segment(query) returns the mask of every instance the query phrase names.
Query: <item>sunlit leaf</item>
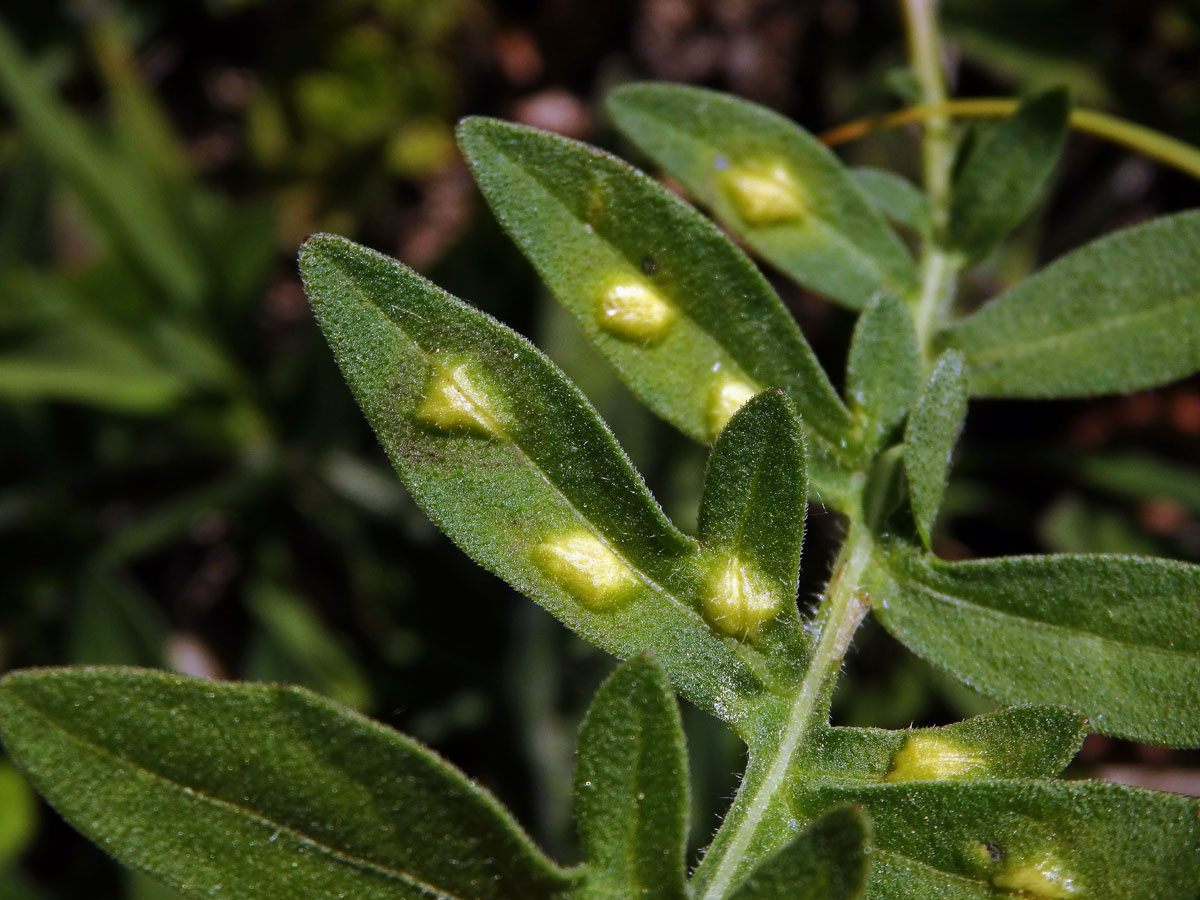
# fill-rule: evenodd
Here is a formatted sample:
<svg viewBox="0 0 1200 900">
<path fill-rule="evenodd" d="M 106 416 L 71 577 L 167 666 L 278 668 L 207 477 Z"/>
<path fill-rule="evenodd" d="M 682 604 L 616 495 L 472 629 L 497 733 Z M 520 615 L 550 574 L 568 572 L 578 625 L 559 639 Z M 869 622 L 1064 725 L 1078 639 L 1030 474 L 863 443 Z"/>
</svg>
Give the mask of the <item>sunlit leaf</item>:
<svg viewBox="0 0 1200 900">
<path fill-rule="evenodd" d="M 580 730 L 574 788 L 576 817 L 588 872 L 589 889 L 603 896 L 644 898 L 648 900 L 682 900 L 687 897 L 686 858 L 689 805 L 688 765 L 682 725 L 674 695 L 663 671 L 649 656 L 638 656 L 625 663 L 601 686 Z"/>
<path fill-rule="evenodd" d="M 870 826 L 866 815 L 857 807 L 841 806 L 824 814 L 788 844 L 767 857 L 737 884 L 730 896 L 732 900 L 779 900 L 786 897 L 790 900 L 852 900 L 859 897 L 866 882 L 870 858 Z"/>
<path fill-rule="evenodd" d="M 701 574 L 697 545 L 669 523 L 601 421 L 576 389 L 526 340 L 384 256 L 333 236 L 315 236 L 303 246 L 300 263 L 306 289 L 338 362 L 392 460 L 418 502 L 469 555 L 542 604 L 571 627 L 621 658 L 650 650 L 666 668 L 678 688 L 701 706 L 735 716 L 747 713 L 745 698 L 762 687 L 741 654 L 711 631 L 697 606 Z"/>
<path fill-rule="evenodd" d="M 808 640 L 797 619 L 796 597 L 807 502 L 804 444 L 800 421 L 784 393 L 770 390 L 753 398 L 737 413 L 720 436 L 710 456 L 700 514 L 700 540 L 709 557 L 709 573 L 703 596 L 705 612 L 718 629 L 740 639 L 753 638 L 763 629 L 762 639 L 794 667 L 807 658 Z"/>
<path fill-rule="evenodd" d="M 1032 556 L 948 563 L 894 545 L 877 556 L 889 572 L 875 589 L 875 613 L 887 628 L 914 651 L 1001 702 L 1057 704 L 1078 710 L 1089 717 L 1091 729 L 1116 736 L 1175 746 L 1200 746 L 1200 617 L 1196 613 L 1200 591 L 1200 567 L 1162 559 L 1112 556 Z"/>
<path fill-rule="evenodd" d="M 1055 164 L 1066 136 L 1071 104 L 1066 90 L 1056 89 L 1025 100 L 1015 113 L 973 144 L 955 180 L 948 230 L 949 244 L 970 259 L 980 259 L 1028 215 Z"/>
<path fill-rule="evenodd" d="M 916 234 L 927 235 L 931 226 L 931 216 L 927 197 L 913 183 L 902 176 L 888 170 L 871 167 L 856 167 L 849 170 L 857 185 L 884 217 L 895 224 L 903 226 Z"/>
<path fill-rule="evenodd" d="M 814 733 L 793 764 L 797 778 L 817 777 L 846 783 L 999 778 L 1005 779 L 1051 777 L 1060 773 L 1076 754 L 1087 732 L 1087 719 L 1062 707 L 1024 706 L 987 713 L 945 727 L 893 730 L 871 728 L 825 727 Z"/>
<path fill-rule="evenodd" d="M 660 185 L 619 160 L 592 147 L 532 129 L 488 119 L 469 119 L 459 126 L 459 137 L 475 176 L 496 215 L 556 295 L 641 399 L 687 434 L 710 443 L 740 405 L 764 388 L 781 387 L 792 397 L 814 439 L 814 453 L 839 453 L 850 419 L 798 327 L 758 270 L 716 227 Z"/>
<path fill-rule="evenodd" d="M 144 670 L 94 668 L 26 671 L 0 681 L 0 737 L 41 793 L 75 826 L 121 860 L 191 895 L 210 897 L 217 892 L 248 900 L 288 897 L 428 898 L 431 894 L 464 900 L 522 900 L 559 897 L 574 880 L 543 857 L 493 798 L 430 751 L 398 733 L 297 688 L 214 683 Z"/>
<path fill-rule="evenodd" d="M 964 353 L 971 395 L 1002 397 L 1069 397 L 1131 391 L 1170 382 L 1200 369 L 1200 334 L 1194 326 L 1200 315 L 1200 211 L 1166 217 L 1111 234 L 1070 253 L 1001 295 L 944 333 L 941 340 Z"/>
<path fill-rule="evenodd" d="M 1026 781 L 937 781 L 908 784 L 849 786 L 804 784 L 795 793 L 796 812 L 805 817 L 834 803 L 859 802 L 871 816 L 874 838 L 870 882 L 863 896 L 872 900 L 909 900 L 928 897 L 943 900 L 991 900 L 995 897 L 1066 900 L 1193 900 L 1200 888 L 1200 868 L 1196 864 L 1196 847 L 1200 837 L 1200 800 L 1097 782 Z"/>
<path fill-rule="evenodd" d="M 966 386 L 964 382 L 962 356 L 948 351 L 940 357 L 918 399 L 908 422 L 905 434 L 904 455 L 905 469 L 908 480 L 914 521 L 924 544 L 929 547 L 934 523 L 944 494 L 952 454 L 963 426 L 967 410 Z"/>
<path fill-rule="evenodd" d="M 608 95 L 608 110 L 620 129 L 767 260 L 800 283 L 846 305 L 860 309 L 879 293 L 901 294 L 916 280 L 913 259 L 843 166 L 825 146 L 790 120 L 744 100 L 707 90 L 680 85 L 647 83 L 624 86 Z"/>
<path fill-rule="evenodd" d="M 852 411 L 858 416 L 864 433 L 860 440 L 873 451 L 910 410 L 919 390 L 920 362 L 915 329 L 907 308 L 897 299 L 885 295 L 872 302 L 859 317 L 850 347 L 846 375 L 846 392 Z"/>
</svg>

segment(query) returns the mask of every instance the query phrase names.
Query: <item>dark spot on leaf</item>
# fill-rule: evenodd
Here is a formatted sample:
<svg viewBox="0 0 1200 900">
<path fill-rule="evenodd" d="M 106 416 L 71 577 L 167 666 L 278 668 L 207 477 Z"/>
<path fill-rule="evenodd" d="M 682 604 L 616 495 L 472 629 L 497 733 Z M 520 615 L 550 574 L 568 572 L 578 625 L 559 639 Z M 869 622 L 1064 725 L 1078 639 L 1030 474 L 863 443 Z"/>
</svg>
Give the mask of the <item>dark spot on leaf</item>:
<svg viewBox="0 0 1200 900">
<path fill-rule="evenodd" d="M 657 262 L 652 256 L 648 255 L 641 260 L 641 269 L 644 274 L 648 276 L 652 276 L 658 268 Z"/>
<path fill-rule="evenodd" d="M 1003 847 L 998 843 L 989 840 L 985 844 L 985 848 L 991 860 L 997 862 L 1003 858 L 1004 852 Z"/>
</svg>

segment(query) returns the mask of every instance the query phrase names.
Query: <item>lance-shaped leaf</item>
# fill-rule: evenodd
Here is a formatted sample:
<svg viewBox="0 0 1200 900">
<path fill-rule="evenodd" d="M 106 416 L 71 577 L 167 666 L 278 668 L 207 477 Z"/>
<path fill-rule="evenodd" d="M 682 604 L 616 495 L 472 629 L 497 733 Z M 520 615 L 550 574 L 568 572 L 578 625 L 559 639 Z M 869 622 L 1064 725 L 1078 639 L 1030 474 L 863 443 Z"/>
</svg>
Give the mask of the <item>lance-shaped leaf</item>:
<svg viewBox="0 0 1200 900">
<path fill-rule="evenodd" d="M 967 396 L 961 355 L 949 350 L 939 358 L 909 418 L 905 434 L 904 457 L 914 521 L 924 545 L 929 546 L 933 527 L 944 494 L 952 454 L 963 426 L 967 410 Z"/>
<path fill-rule="evenodd" d="M 899 730 L 837 727 L 819 729 L 807 742 L 794 763 L 794 778 L 820 777 L 836 782 L 903 782 L 927 780 L 1044 778 L 1058 775 L 1078 751 L 1088 730 L 1085 717 L 1058 706 L 1023 706 L 988 713 L 943 727 Z"/>
<path fill-rule="evenodd" d="M 841 446 L 850 418 L 796 324 L 756 267 L 709 221 L 652 179 L 596 148 L 533 129 L 489 119 L 468 119 L 459 126 L 459 140 L 480 186 L 497 217 L 538 270 L 549 287 L 635 391 L 655 411 L 693 437 L 709 443 L 741 404 L 766 387 L 782 387 L 790 393 L 816 438 L 829 450 Z"/>
<path fill-rule="evenodd" d="M 883 625 L 912 650 L 1001 702 L 1061 704 L 1086 714 L 1093 730 L 1121 737 L 1176 746 L 1200 746 L 1200 566 L 1152 558 L 1109 556 L 1037 556 L 945 563 L 893 543 L 877 556 L 891 574 L 873 588 L 874 608 Z"/>
<path fill-rule="evenodd" d="M 807 657 L 808 645 L 797 623 L 796 597 L 807 501 L 804 443 L 800 420 L 786 395 L 777 389 L 761 393 L 741 408 L 718 438 L 709 460 L 699 518 L 700 538 L 708 559 L 709 571 L 703 596 L 705 613 L 716 628 L 741 640 L 761 637 L 764 643 L 782 643 L 790 646 L 793 667 Z"/>
<path fill-rule="evenodd" d="M 1013 115 L 997 126 L 971 148 L 955 182 L 949 224 L 948 243 L 969 259 L 979 259 L 985 255 L 1028 214 L 1057 160 L 1067 133 L 1071 104 L 1067 90 L 1054 89 L 1025 100 Z"/>
<path fill-rule="evenodd" d="M 887 435 L 911 409 L 919 389 L 920 361 L 914 325 L 906 307 L 893 296 L 883 295 L 871 303 L 860 316 L 855 328 L 847 362 L 846 392 L 852 410 L 860 419 L 863 432 L 861 439 L 870 450 L 876 449 Z"/>
<path fill-rule="evenodd" d="M 795 793 L 796 813 L 803 819 L 833 803 L 860 802 L 870 816 L 874 830 L 871 878 L 863 897 L 872 900 L 909 900 L 934 896 L 940 900 L 993 900 L 997 897 L 1058 900 L 1194 900 L 1200 887 L 1196 850 L 1200 837 L 1200 800 L 1099 782 L 1033 781 L 952 781 L 846 787 L 804 784 Z"/>
<path fill-rule="evenodd" d="M 945 343 L 964 352 L 971 395 L 1001 397 L 1070 397 L 1129 391 L 1160 385 L 1200 369 L 1200 254 L 1200 212 L 1190 211 L 1113 233 L 1070 253 L 993 300 L 941 335 Z"/>
<path fill-rule="evenodd" d="M 681 690 L 707 709 L 746 710 L 745 698 L 760 686 L 739 654 L 713 633 L 696 607 L 698 554 L 694 543 L 672 527 L 594 410 L 559 370 L 524 338 L 439 289 L 395 261 L 338 237 L 316 236 L 301 248 L 301 268 L 308 295 L 342 370 L 388 454 L 414 496 L 444 532 L 476 560 L 543 605 L 571 627 L 621 658 L 652 650 Z"/>
<path fill-rule="evenodd" d="M 891 171 L 872 167 L 855 167 L 849 170 L 855 182 L 871 202 L 887 220 L 907 228 L 917 234 L 927 234 L 931 226 L 931 215 L 927 196 L 909 180 Z"/>
<path fill-rule="evenodd" d="M 869 868 L 869 844 L 871 832 L 869 821 L 860 808 L 847 805 L 829 810 L 786 845 L 765 858 L 736 886 L 730 896 L 734 900 L 850 900 L 859 897 L 866 882 Z"/>
<path fill-rule="evenodd" d="M 437 897 L 488 900 L 562 897 L 576 879 L 552 864 L 534 846 L 495 799 L 427 749 L 400 734 L 301 689 L 261 685 L 223 684 L 131 668 L 25 670 L 0 681 L 0 733 L 7 749 L 50 803 L 84 834 L 129 865 L 150 874 L 186 894 L 272 900 L 283 897 L 353 897 L 377 900 Z"/>
<path fill-rule="evenodd" d="M 651 656 L 638 656 L 625 663 L 601 685 L 580 730 L 574 789 L 576 818 L 588 873 L 588 890 L 599 896 L 641 898 L 648 900 L 683 900 L 687 897 L 686 860 L 689 807 L 688 763 L 683 731 L 676 700 L 664 673 Z"/>
<path fill-rule="evenodd" d="M 720 93 L 692 87 L 651 83 L 626 86 L 608 95 L 608 110 L 619 128 L 766 259 L 800 283 L 846 305 L 860 309 L 879 293 L 903 294 L 916 279 L 911 256 L 836 157 L 822 143 L 794 123 L 765 108 Z"/>
</svg>

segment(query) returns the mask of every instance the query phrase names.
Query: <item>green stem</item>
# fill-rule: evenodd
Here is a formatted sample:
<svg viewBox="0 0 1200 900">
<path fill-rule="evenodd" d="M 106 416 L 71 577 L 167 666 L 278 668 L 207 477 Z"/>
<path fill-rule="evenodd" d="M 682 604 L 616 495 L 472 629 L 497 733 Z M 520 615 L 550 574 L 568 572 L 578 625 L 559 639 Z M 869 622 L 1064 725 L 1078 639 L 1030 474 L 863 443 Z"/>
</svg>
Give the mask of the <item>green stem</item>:
<svg viewBox="0 0 1200 900">
<path fill-rule="evenodd" d="M 925 187 L 929 198 L 933 226 L 931 237 L 926 240 L 922 253 L 920 287 L 914 310 L 914 322 L 923 359 L 928 367 L 932 364 L 934 331 L 947 314 L 953 299 L 960 260 L 946 248 L 946 230 L 949 221 L 954 144 L 950 130 L 950 119 L 947 113 L 932 112 L 925 120 L 922 150 Z M 946 91 L 941 58 L 941 39 L 936 16 L 937 0 L 902 0 L 906 24 L 911 64 L 921 88 L 923 103 L 935 110 L 945 108 Z"/>
<path fill-rule="evenodd" d="M 920 288 L 914 310 L 914 325 L 920 352 L 927 369 L 931 367 L 934 360 L 933 340 L 936 329 L 948 316 L 955 293 L 957 276 L 961 263 L 957 255 L 944 249 L 934 238 L 927 241 L 923 249 L 920 274 Z"/>
<path fill-rule="evenodd" d="M 860 589 L 860 579 L 871 558 L 872 546 L 869 530 L 853 524 L 817 610 L 818 639 L 804 679 L 788 705 L 780 727 L 765 728 L 751 744 L 749 762 L 737 797 L 694 877 L 695 896 L 701 900 L 719 900 L 727 896 L 747 867 L 795 831 L 784 793 L 792 757 L 815 723 L 826 721 L 832 687 L 856 629 L 869 608 L 869 600 Z"/>
<path fill-rule="evenodd" d="M 911 64 L 921 89 L 924 104 L 935 108 L 945 103 L 946 94 L 941 57 L 941 40 L 936 18 L 936 0 L 903 0 Z M 949 208 L 950 192 L 950 178 L 954 149 L 951 137 L 949 115 L 943 114 L 932 114 L 925 120 L 922 152 L 925 184 L 930 199 L 936 234 L 945 226 Z"/>
</svg>

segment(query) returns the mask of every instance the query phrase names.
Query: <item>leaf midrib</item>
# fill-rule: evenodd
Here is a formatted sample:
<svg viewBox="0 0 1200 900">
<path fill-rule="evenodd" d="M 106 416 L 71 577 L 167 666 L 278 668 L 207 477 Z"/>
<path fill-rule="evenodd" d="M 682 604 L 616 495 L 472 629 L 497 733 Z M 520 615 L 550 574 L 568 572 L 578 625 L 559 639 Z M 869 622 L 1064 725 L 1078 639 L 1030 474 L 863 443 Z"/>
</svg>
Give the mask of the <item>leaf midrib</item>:
<svg viewBox="0 0 1200 900">
<path fill-rule="evenodd" d="M 179 794 L 197 798 L 214 806 L 231 810 L 249 819 L 291 836 L 299 843 L 308 845 L 348 866 L 374 872 L 424 892 L 431 892 L 440 900 L 469 900 L 424 881 L 406 872 L 355 855 L 322 842 L 289 825 L 277 821 L 259 812 L 177 781 L 119 754 L 111 749 L 68 728 L 59 720 L 31 703 L 28 699 L 14 692 L 13 697 L 30 713 L 72 741 L 91 751 L 96 756 L 105 757 L 167 785 Z"/>
<path fill-rule="evenodd" d="M 505 442 L 517 452 L 579 519 L 597 539 L 619 559 L 645 584 L 695 624 L 706 630 L 708 626 L 699 612 L 655 580 L 611 543 L 607 537 L 549 475 L 512 434 L 501 428 Z M 350 289 L 354 291 L 366 305 L 379 312 L 387 323 L 398 331 L 416 349 L 427 364 L 433 366 L 436 362 L 422 344 L 410 335 L 402 325 L 371 299 L 348 272 L 330 254 L 329 261 L 339 272 Z M 767 688 L 738 653 L 731 656 L 747 676 Z M 691 547 L 693 557 L 698 551 L 698 543 L 672 527 L 673 536 L 684 541 Z M 712 641 L 727 650 L 723 642 L 714 637 Z"/>
<path fill-rule="evenodd" d="M 825 233 L 833 235 L 838 242 L 849 248 L 857 259 L 864 263 L 876 278 L 879 284 L 897 293 L 905 291 L 910 285 L 894 278 L 890 272 L 884 270 L 877 258 L 866 251 L 830 223 L 825 217 L 818 215 L 808 215 L 805 220 L 818 226 Z M 679 136 L 686 142 L 698 145 L 707 151 L 721 154 L 721 148 L 707 140 L 696 136 L 666 119 L 643 112 L 644 117 Z M 701 196 L 700 199 L 710 208 L 716 207 L 715 198 Z M 745 230 L 749 233 L 759 230 L 759 227 L 746 225 Z M 869 206 L 869 201 L 864 198 L 864 203 Z M 703 192 L 696 191 L 698 196 Z"/>
<path fill-rule="evenodd" d="M 1177 309 L 1196 303 L 1200 296 L 1186 295 L 1165 303 L 1136 311 L 1108 317 L 1046 336 L 1015 344 L 996 345 L 980 351 L 966 351 L 969 362 L 975 365 L 984 365 L 1032 354 L 1051 348 L 1128 327 L 1143 319 L 1151 319 L 1169 314 Z M 996 302 L 1002 302 L 1004 298 L 997 298 Z"/>
<path fill-rule="evenodd" d="M 980 615 L 1028 623 L 1038 628 L 1062 632 L 1078 637 L 1083 637 L 1116 647 L 1127 653 L 1132 648 L 1144 653 L 1172 658 L 1180 658 L 1193 664 L 1200 663 L 1200 653 L 1161 647 L 1138 640 L 1122 640 L 1081 628 L 1064 625 L 1001 609 L 941 591 L 917 579 L 899 572 L 891 565 L 884 563 L 887 569 L 897 581 L 929 596 L 934 599 L 956 607 L 968 609 Z"/>
<path fill-rule="evenodd" d="M 826 395 L 813 397 L 811 401 L 822 409 L 813 409 L 814 414 L 823 411 L 836 415 L 845 423 L 849 423 L 850 416 L 810 348 L 806 345 L 814 374 L 824 379 L 824 383 L 815 386 Z M 516 158 L 492 141 L 488 141 L 489 146 L 511 166 L 539 186 L 544 193 L 571 218 L 585 225 L 589 225 L 564 202 L 551 183 L 532 173 Z M 749 381 L 755 382 L 759 390 L 783 385 L 759 384 L 761 379 L 751 374 L 743 360 L 734 355 L 726 345 L 713 338 L 710 331 L 699 321 L 687 306 L 674 301 L 674 305 L 696 330 L 717 345 Z M 808 428 L 835 460 L 843 452 L 837 434 L 827 434 L 821 428 L 827 417 L 820 415 L 810 415 L 804 420 Z M 640 262 L 629 256 L 600 232 L 593 231 L 592 236 L 603 242 L 617 257 L 625 261 L 635 272 Z M 782 307 L 782 303 L 757 269 L 748 262 L 746 276 L 751 279 L 762 279 L 769 297 L 773 297 Z M 683 200 L 669 194 L 667 199 L 689 211 L 694 211 Z M 799 327 L 787 312 L 785 307 L 778 310 L 798 332 Z M 642 173 L 632 170 L 633 177 L 658 185 Z M 717 234 L 728 240 L 713 223 L 705 219 Z M 546 277 L 541 265 L 535 263 L 535 268 Z M 790 390 L 789 394 L 801 394 L 800 390 Z M 803 344 L 806 340 L 801 333 L 799 339 Z M 805 398 L 798 395 L 797 400 L 803 402 Z M 504 215 L 502 219 L 509 220 L 511 216 Z"/>
</svg>

